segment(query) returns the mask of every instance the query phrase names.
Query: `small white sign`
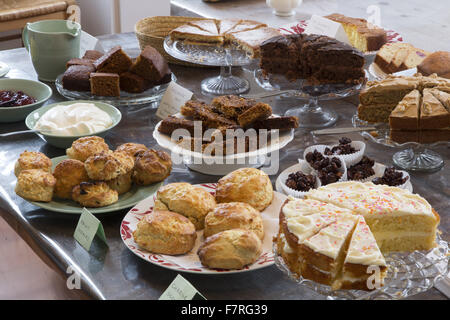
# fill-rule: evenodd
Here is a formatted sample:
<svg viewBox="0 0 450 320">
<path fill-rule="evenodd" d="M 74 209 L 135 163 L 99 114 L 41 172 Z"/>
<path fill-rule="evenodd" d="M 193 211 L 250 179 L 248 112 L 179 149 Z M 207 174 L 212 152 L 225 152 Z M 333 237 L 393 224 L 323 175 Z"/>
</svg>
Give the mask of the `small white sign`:
<svg viewBox="0 0 450 320">
<path fill-rule="evenodd" d="M 178 274 L 174 280 L 164 292 L 160 297 L 159 300 L 207 300 L 204 296 L 198 292 L 196 288 L 180 275 Z"/>
<path fill-rule="evenodd" d="M 81 38 L 80 49 L 82 54 L 83 54 L 88 50 L 97 50 L 103 53 L 103 49 L 99 42 L 99 40 L 95 37 L 84 31 L 82 31 L 81 34 Z"/>
<path fill-rule="evenodd" d="M 161 119 L 164 119 L 171 115 L 178 113 L 185 102 L 191 99 L 194 93 L 172 81 L 169 85 L 161 101 L 157 111 L 156 116 Z"/>
<path fill-rule="evenodd" d="M 321 16 L 313 15 L 309 21 L 305 29 L 304 33 L 309 34 L 316 34 L 328 36 L 336 39 L 347 44 L 351 45 L 351 44 L 341 24 Z"/>
</svg>

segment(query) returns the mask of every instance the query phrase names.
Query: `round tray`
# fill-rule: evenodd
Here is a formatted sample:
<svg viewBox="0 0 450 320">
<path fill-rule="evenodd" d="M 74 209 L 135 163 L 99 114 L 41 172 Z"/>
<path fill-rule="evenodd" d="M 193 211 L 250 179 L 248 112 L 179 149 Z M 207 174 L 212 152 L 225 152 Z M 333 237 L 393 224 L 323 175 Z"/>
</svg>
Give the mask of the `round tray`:
<svg viewBox="0 0 450 320">
<path fill-rule="evenodd" d="M 155 127 L 153 133 L 153 137 L 160 146 L 172 152 L 172 160 L 175 164 L 176 161 L 184 162 L 190 169 L 206 174 L 223 176 L 237 169 L 245 167 L 261 167 L 270 153 L 276 152 L 284 147 L 294 139 L 294 129 L 282 131 L 280 131 L 277 141 L 270 140 L 267 146 L 250 152 L 240 153 L 221 156 L 206 155 L 202 153 L 189 150 L 181 147 L 169 136 L 158 131 L 161 121 Z M 183 117 L 178 112 L 174 117 Z"/>
<path fill-rule="evenodd" d="M 92 95 L 89 91 L 74 91 L 65 89 L 62 84 L 62 79 L 63 75 L 59 75 L 55 81 L 55 85 L 59 93 L 66 98 L 72 100 L 97 100 L 112 104 L 116 106 L 131 105 L 139 105 L 151 103 L 160 101 L 168 86 L 170 82 L 152 87 L 141 93 L 129 93 L 122 91 L 120 97 L 108 97 Z M 174 74 L 172 72 L 172 82 L 177 80 Z"/>
<path fill-rule="evenodd" d="M 286 113 L 287 116 L 296 116 L 299 120 L 299 127 L 308 128 L 321 128 L 331 126 L 337 121 L 338 117 L 337 113 L 332 109 L 319 105 L 319 101 L 324 100 L 331 100 L 343 98 L 358 94 L 365 84 L 366 80 L 358 84 L 329 84 L 310 86 L 303 78 L 296 81 L 290 81 L 282 75 L 274 75 L 270 74 L 266 77 L 261 69 L 254 70 L 254 76 L 257 83 L 266 90 L 275 91 L 287 90 L 287 93 L 283 93 L 284 96 L 292 97 L 302 100 L 310 100 L 307 104 L 290 109 Z"/>
<path fill-rule="evenodd" d="M 398 143 L 390 139 L 390 129 L 388 123 L 369 123 L 359 118 L 356 113 L 352 118 L 352 124 L 354 128 L 376 127 L 376 136 L 372 135 L 369 128 L 367 131 L 360 131 L 360 134 L 364 137 L 378 144 L 389 147 L 398 148 L 403 148 L 404 150 L 398 152 L 393 155 L 393 161 L 396 166 L 404 170 L 410 171 L 431 172 L 439 170 L 445 164 L 443 159 L 437 152 L 428 149 L 443 145 L 450 145 L 450 141 L 441 141 L 430 143 L 408 142 L 402 143 Z"/>
<path fill-rule="evenodd" d="M 263 268 L 274 264 L 274 259 L 272 249 L 272 237 L 276 235 L 278 224 L 278 220 L 279 208 L 286 199 L 286 196 L 274 191 L 274 199 L 269 207 L 260 213 L 263 221 L 265 234 L 263 242 L 262 253 L 256 262 L 242 269 L 238 270 L 210 269 L 202 265 L 197 255 L 197 249 L 204 240 L 203 235 L 203 230 L 197 232 L 197 239 L 194 248 L 188 253 L 182 255 L 174 256 L 151 253 L 139 247 L 135 242 L 132 233 L 136 228 L 137 224 L 146 214 L 150 214 L 153 210 L 155 196 L 151 196 L 141 202 L 128 212 L 121 223 L 120 232 L 122 240 L 127 248 L 136 255 L 146 261 L 161 267 L 181 272 L 195 273 L 208 275 L 227 274 L 247 272 Z M 206 184 L 198 184 L 197 186 L 202 188 L 214 195 L 215 194 L 216 184 L 212 183 Z"/>
<path fill-rule="evenodd" d="M 384 280 L 385 284 L 382 288 L 373 291 L 351 290 L 337 290 L 333 291 L 330 286 L 324 285 L 301 277 L 297 278 L 289 269 L 282 258 L 278 253 L 276 243 L 274 243 L 273 248 L 276 266 L 291 279 L 301 285 L 303 285 L 320 294 L 327 296 L 328 299 L 378 300 L 383 299 L 399 299 L 408 297 L 428 290 L 433 287 L 436 279 L 446 275 L 448 271 L 449 255 L 448 243 L 443 240 L 437 234 L 437 247 L 429 251 L 416 251 L 409 253 L 391 253 L 384 255 L 388 268 L 387 276 Z"/>
<path fill-rule="evenodd" d="M 206 78 L 201 83 L 201 88 L 204 93 L 218 95 L 240 94 L 249 90 L 250 86 L 247 80 L 232 75 L 232 66 L 242 66 L 250 64 L 252 60 L 245 51 L 232 46 L 221 46 L 199 45 L 189 44 L 182 41 L 172 41 L 169 36 L 164 39 L 164 48 L 169 55 L 182 61 L 209 66 L 216 66 L 221 67 L 220 75 L 215 77 Z"/>
</svg>

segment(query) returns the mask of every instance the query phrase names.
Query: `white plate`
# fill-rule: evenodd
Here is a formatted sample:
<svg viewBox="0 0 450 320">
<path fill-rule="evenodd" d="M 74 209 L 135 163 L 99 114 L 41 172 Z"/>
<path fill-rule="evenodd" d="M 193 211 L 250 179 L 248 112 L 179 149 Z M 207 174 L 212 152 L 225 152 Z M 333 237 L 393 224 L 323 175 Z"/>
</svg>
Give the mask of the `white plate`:
<svg viewBox="0 0 450 320">
<path fill-rule="evenodd" d="M 220 157 L 208 155 L 182 148 L 174 141 L 168 135 L 160 133 L 158 129 L 161 123 L 161 121 L 154 127 L 153 136 L 158 144 L 162 147 L 172 152 L 172 160 L 179 158 L 191 169 L 206 174 L 222 176 L 240 168 L 247 167 L 259 167 L 263 165 L 267 155 L 284 147 L 294 139 L 294 129 L 289 130 L 279 131 L 279 137 L 276 142 L 272 138 L 266 147 L 249 152 L 229 155 Z M 183 117 L 178 113 L 173 116 L 179 117 Z"/>
<path fill-rule="evenodd" d="M 0 78 L 5 76 L 10 70 L 10 68 L 6 63 L 2 62 L 0 62 Z"/>
<path fill-rule="evenodd" d="M 301 168 L 308 168 L 307 164 L 306 166 L 306 161 L 304 160 L 299 159 L 299 164 L 296 164 L 286 169 L 278 176 L 276 180 L 275 187 L 277 191 L 283 194 L 286 194 L 283 189 L 282 184 L 280 177 L 284 175 L 285 172 L 288 172 L 294 170 L 292 169 Z M 376 162 L 374 166 L 376 167 L 376 172 L 377 172 L 372 178 L 372 179 L 383 175 L 383 173 L 386 167 L 384 164 L 378 163 Z M 409 179 L 404 185 L 404 189 L 409 190 L 407 191 L 413 192 L 413 187 L 409 177 Z M 407 174 L 407 172 L 400 170 L 396 170 L 402 172 L 403 172 Z"/>
<path fill-rule="evenodd" d="M 272 249 L 272 239 L 278 232 L 278 220 L 280 207 L 286 199 L 286 196 L 274 191 L 274 198 L 270 206 L 261 212 L 265 234 L 263 242 L 263 252 L 257 261 L 243 269 L 237 270 L 210 269 L 202 265 L 197 255 L 197 251 L 203 239 L 203 231 L 197 231 L 197 239 L 194 248 L 187 254 L 175 256 L 156 254 L 147 251 L 138 247 L 134 240 L 132 233 L 136 228 L 139 221 L 147 214 L 151 214 L 153 209 L 155 196 L 151 196 L 139 203 L 127 213 L 122 222 L 120 228 L 121 237 L 126 246 L 130 250 L 136 255 L 146 261 L 164 268 L 182 272 L 205 274 L 225 274 L 246 272 L 263 268 L 274 264 L 274 257 Z M 196 184 L 214 195 L 215 193 L 216 184 Z"/>
</svg>

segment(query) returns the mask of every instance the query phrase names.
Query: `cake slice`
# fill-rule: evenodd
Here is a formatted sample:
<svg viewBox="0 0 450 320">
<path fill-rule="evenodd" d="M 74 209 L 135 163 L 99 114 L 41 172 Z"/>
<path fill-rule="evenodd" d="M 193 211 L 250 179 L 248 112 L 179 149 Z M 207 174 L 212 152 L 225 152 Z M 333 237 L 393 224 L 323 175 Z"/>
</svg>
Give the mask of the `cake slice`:
<svg viewBox="0 0 450 320">
<path fill-rule="evenodd" d="M 441 141 L 450 141 L 450 127 L 446 127 L 448 128 L 433 129 L 429 130 L 420 130 L 419 135 L 418 142 L 423 143 L 433 143 Z"/>
<path fill-rule="evenodd" d="M 393 104 L 397 105 L 403 98 L 407 94 L 413 90 L 418 88 L 420 79 L 393 76 L 389 76 L 383 80 L 377 81 L 371 81 L 367 83 L 367 87 L 361 91 L 359 98 L 361 104 L 365 105 L 376 104 Z"/>
<path fill-rule="evenodd" d="M 419 125 L 421 129 L 431 129 L 444 128 L 450 126 L 450 114 L 444 106 L 432 93 L 429 89 L 423 89 L 423 100 L 420 109 L 420 114 Z"/>
<path fill-rule="evenodd" d="M 207 19 L 203 20 L 200 20 L 188 22 L 188 25 L 191 25 L 196 27 L 202 30 L 210 33 L 215 35 L 219 35 L 218 29 L 217 26 L 217 21 L 212 19 Z"/>
<path fill-rule="evenodd" d="M 417 90 L 413 90 L 402 99 L 392 112 L 389 117 L 389 125 L 392 130 L 415 130 L 419 129 L 419 110 L 421 103 L 421 93 Z"/>
<path fill-rule="evenodd" d="M 96 69 L 96 72 L 103 73 L 115 73 L 119 74 L 128 71 L 132 64 L 131 58 L 124 52 L 120 46 L 115 46 L 106 53 L 106 54 L 95 60 L 94 65 Z"/>
<path fill-rule="evenodd" d="M 170 31 L 169 35 L 172 40 L 175 41 L 177 40 L 192 44 L 209 45 L 219 45 L 223 44 L 224 40 L 223 36 L 222 36 L 217 33 L 212 33 L 201 29 L 195 26 L 191 25 L 182 25 Z"/>
<path fill-rule="evenodd" d="M 401 144 L 409 142 L 419 142 L 420 138 L 420 131 L 416 130 L 393 130 L 391 129 L 389 133 L 389 139 L 393 141 Z"/>
<path fill-rule="evenodd" d="M 359 119 L 366 121 L 370 123 L 389 122 L 389 117 L 391 113 L 397 104 L 395 103 L 389 103 L 385 104 L 369 104 L 367 105 L 359 104 L 357 110 L 358 115 Z"/>
<path fill-rule="evenodd" d="M 142 51 L 130 68 L 130 71 L 135 74 L 140 76 L 152 84 L 160 83 L 163 78 L 168 74 L 170 74 L 170 70 L 167 62 L 158 51 L 154 48 L 150 46 L 146 46 Z"/>
<path fill-rule="evenodd" d="M 450 94 L 446 92 L 436 89 L 431 89 L 430 91 L 434 96 L 434 97 L 438 99 L 447 110 L 448 111 L 450 112 Z"/>
<path fill-rule="evenodd" d="M 399 71 L 401 70 L 392 70 L 392 62 L 398 51 L 404 48 L 409 48 L 411 45 L 407 43 L 397 42 L 399 43 L 387 43 L 382 46 L 377 53 L 375 57 L 374 61 L 380 69 L 386 73 L 391 73 Z"/>
<path fill-rule="evenodd" d="M 386 275 L 387 267 L 386 262 L 381 252 L 373 235 L 363 217 L 360 215 L 352 236 L 350 242 L 344 262 L 342 274 L 336 284 L 341 289 L 347 289 L 370 290 L 377 289 L 377 283 L 381 286 Z M 379 275 L 378 280 L 373 276 Z"/>
<path fill-rule="evenodd" d="M 222 34 L 226 34 L 253 30 L 260 28 L 267 27 L 267 25 L 263 23 L 257 21 L 247 20 L 241 20 L 226 32 L 222 32 Z"/>
<path fill-rule="evenodd" d="M 242 22 L 242 20 L 238 19 L 223 19 L 217 22 L 217 24 L 219 34 L 223 35 L 231 30 L 238 24 Z"/>
<path fill-rule="evenodd" d="M 346 255 L 346 250 L 356 223 L 358 217 L 354 215 L 343 214 L 338 216 L 337 221 L 322 229 L 315 235 L 305 240 L 300 246 L 299 250 L 302 261 L 301 275 L 305 278 L 324 284 L 329 285 L 334 289 L 339 289 L 339 284 L 338 280 Z"/>
<path fill-rule="evenodd" d="M 260 57 L 260 47 L 263 42 L 273 37 L 281 35 L 281 33 L 276 29 L 268 27 L 262 27 L 238 32 L 233 29 L 225 35 L 226 40 L 234 44 L 247 52 L 251 57 L 256 58 Z"/>
<path fill-rule="evenodd" d="M 98 96 L 113 96 L 117 97 L 120 96 L 120 78 L 118 74 L 112 73 L 101 73 L 97 72 L 95 73 L 91 73 L 90 77 L 91 91 L 92 94 Z"/>
</svg>

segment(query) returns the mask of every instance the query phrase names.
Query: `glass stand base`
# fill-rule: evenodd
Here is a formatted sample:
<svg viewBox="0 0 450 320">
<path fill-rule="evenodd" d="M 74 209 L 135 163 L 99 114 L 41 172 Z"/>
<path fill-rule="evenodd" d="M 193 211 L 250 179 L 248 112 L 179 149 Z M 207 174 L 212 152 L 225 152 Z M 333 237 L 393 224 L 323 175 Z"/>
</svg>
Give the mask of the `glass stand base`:
<svg viewBox="0 0 450 320">
<path fill-rule="evenodd" d="M 393 161 L 396 166 L 404 170 L 410 171 L 431 172 L 436 171 L 442 168 L 444 164 L 442 157 L 437 153 L 433 151 L 427 149 L 421 150 L 414 150 L 411 148 L 395 153 L 393 156 Z"/>
<path fill-rule="evenodd" d="M 203 92 L 208 94 L 219 95 L 240 94 L 248 91 L 250 87 L 249 83 L 247 80 L 231 75 L 231 67 L 221 67 L 221 74 L 218 76 L 205 79 L 201 83 L 201 88 Z"/>
<path fill-rule="evenodd" d="M 337 113 L 333 110 L 318 105 L 318 101 L 316 99 L 312 99 L 309 103 L 301 107 L 288 110 L 285 115 L 288 116 L 297 116 L 299 123 L 299 127 L 304 128 L 321 128 L 328 127 L 332 125 L 337 121 L 338 117 Z"/>
</svg>

